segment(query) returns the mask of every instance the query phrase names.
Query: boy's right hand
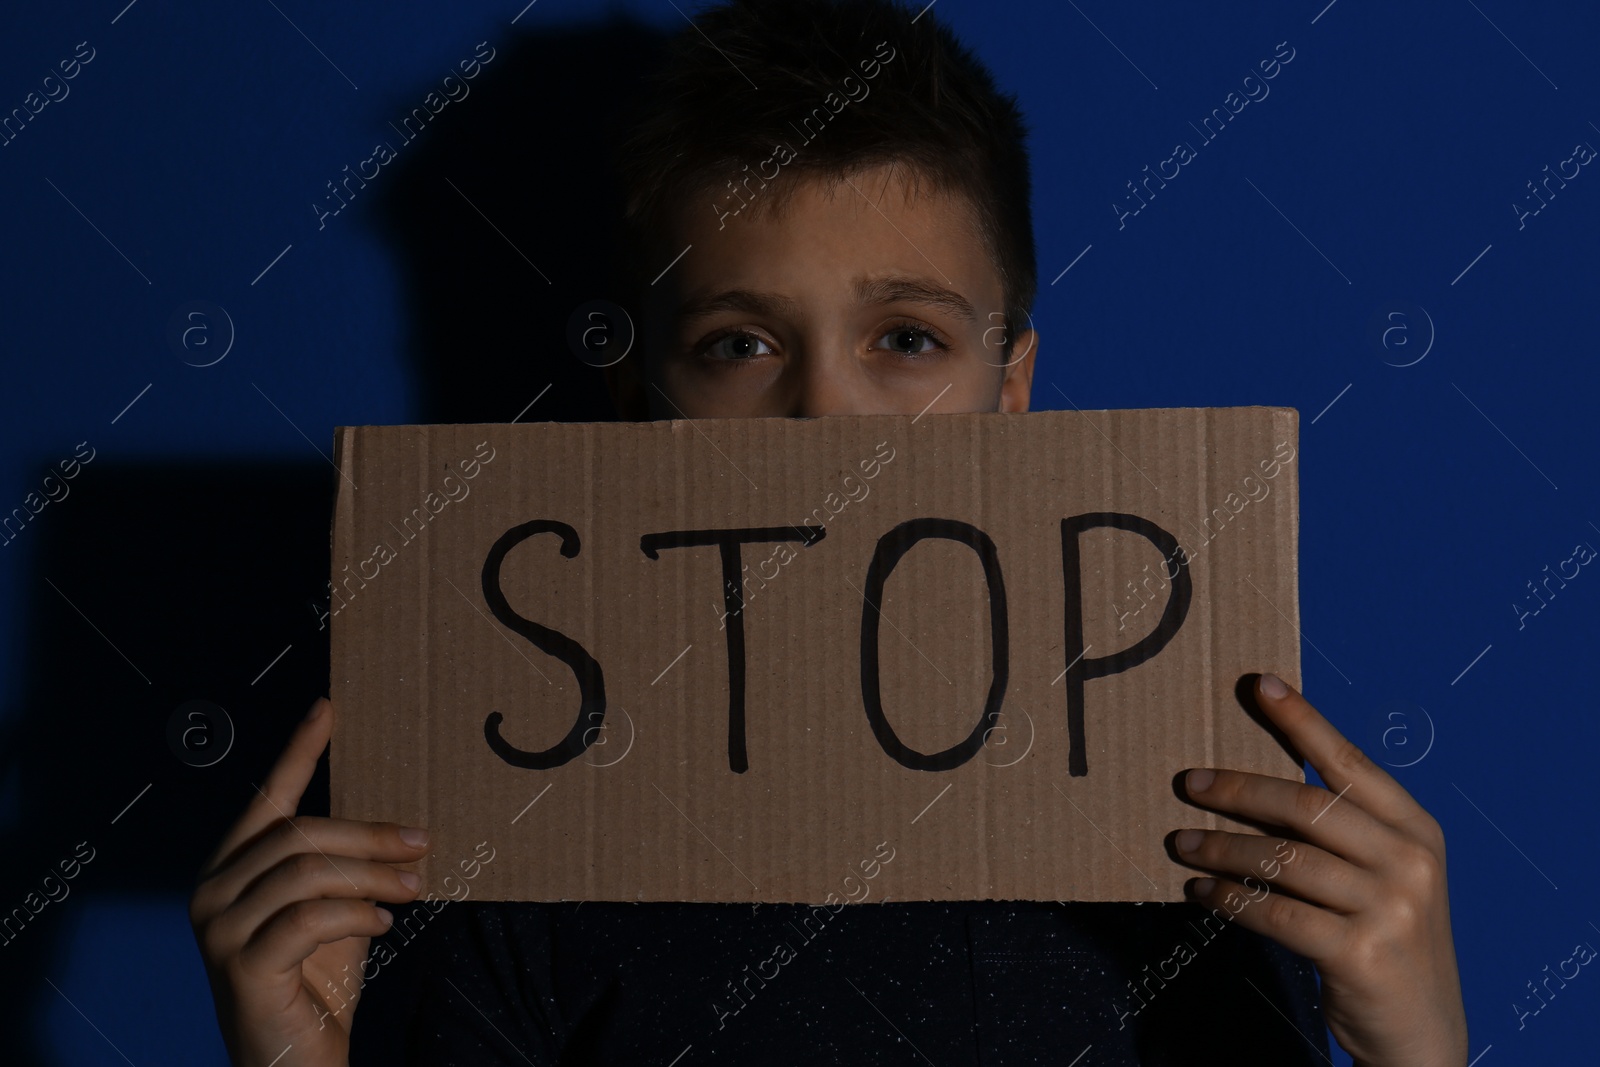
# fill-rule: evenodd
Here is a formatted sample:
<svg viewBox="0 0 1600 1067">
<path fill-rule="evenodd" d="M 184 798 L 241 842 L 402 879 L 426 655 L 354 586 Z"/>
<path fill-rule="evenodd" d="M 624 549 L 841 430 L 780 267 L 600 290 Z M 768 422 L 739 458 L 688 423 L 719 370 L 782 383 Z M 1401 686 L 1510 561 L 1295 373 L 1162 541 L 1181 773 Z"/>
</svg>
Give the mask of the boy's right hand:
<svg viewBox="0 0 1600 1067">
<path fill-rule="evenodd" d="M 244 812 L 202 869 L 190 905 L 190 916 L 211 985 L 222 1033 L 234 1067 L 268 1067 L 293 1045 L 295 1066 L 347 1064 L 348 1038 L 371 937 L 387 931 L 393 916 L 374 901 L 402 903 L 414 900 L 421 883 L 416 874 L 396 870 L 391 863 L 415 861 L 426 852 L 426 833 L 395 824 L 294 816 L 302 794 L 332 733 L 332 703 L 319 697 Z"/>
</svg>

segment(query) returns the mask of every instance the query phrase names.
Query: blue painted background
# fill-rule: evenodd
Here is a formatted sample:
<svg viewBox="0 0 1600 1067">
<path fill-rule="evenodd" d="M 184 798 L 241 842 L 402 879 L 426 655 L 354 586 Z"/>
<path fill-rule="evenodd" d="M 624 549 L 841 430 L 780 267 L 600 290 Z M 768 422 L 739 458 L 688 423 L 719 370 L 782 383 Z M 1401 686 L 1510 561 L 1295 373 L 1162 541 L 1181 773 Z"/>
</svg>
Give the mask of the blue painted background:
<svg viewBox="0 0 1600 1067">
<path fill-rule="evenodd" d="M 185 909 L 191 876 L 314 695 L 326 691 L 327 652 L 314 609 L 326 565 L 331 429 L 337 424 L 510 420 L 553 381 L 527 418 L 602 419 L 605 394 L 563 351 L 569 310 L 604 291 L 592 181 L 609 108 L 655 33 L 684 23 L 672 3 L 339 4 L 254 0 L 235 5 L 113 0 L 0 13 L 0 112 L 9 113 L 77 51 L 92 57 L 0 151 L 0 513 L 20 505 L 82 442 L 94 457 L 0 553 L 0 910 L 9 910 L 84 839 L 96 852 L 62 899 L 0 951 L 0 1034 L 30 1062 L 224 1063 Z M 1537 612 L 1531 589 L 1584 542 L 1600 546 L 1593 372 L 1600 178 L 1589 165 L 1537 201 L 1528 187 L 1600 138 L 1599 19 L 1591 6 L 1490 1 L 1142 4 L 943 1 L 936 9 L 1018 95 L 1031 123 L 1040 281 L 1036 408 L 1277 405 L 1301 410 L 1303 689 L 1444 824 L 1449 844 L 1452 913 L 1475 1055 L 1482 1064 L 1581 1061 L 1600 978 L 1582 975 L 1520 1030 L 1511 1004 L 1581 941 L 1600 944 L 1592 768 L 1599 739 L 1593 681 L 1600 581 L 1586 566 Z M 312 206 L 483 40 L 497 51 L 481 75 L 340 214 L 320 220 Z M 1293 61 L 1135 215 L 1127 184 L 1158 165 L 1282 41 Z M 162 734 L 173 707 L 197 696 L 225 706 L 239 733 L 226 761 L 202 770 L 175 761 Z M 169 328 L 194 300 L 208 306 L 185 347 Z"/>
</svg>

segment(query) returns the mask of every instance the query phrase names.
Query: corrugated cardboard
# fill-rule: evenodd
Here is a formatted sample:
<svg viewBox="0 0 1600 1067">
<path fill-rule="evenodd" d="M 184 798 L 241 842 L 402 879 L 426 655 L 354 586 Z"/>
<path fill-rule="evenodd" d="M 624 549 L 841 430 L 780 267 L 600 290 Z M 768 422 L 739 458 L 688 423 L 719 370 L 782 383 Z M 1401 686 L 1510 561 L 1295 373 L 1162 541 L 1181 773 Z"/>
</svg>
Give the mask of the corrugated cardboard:
<svg viewBox="0 0 1600 1067">
<path fill-rule="evenodd" d="M 418 868 L 439 898 L 827 902 L 843 899 L 1181 900 L 1190 869 L 1169 853 L 1169 832 L 1187 826 L 1254 829 L 1181 800 L 1182 771 L 1220 765 L 1304 781 L 1301 766 L 1241 693 L 1252 672 L 1272 671 L 1299 685 L 1296 410 L 1243 407 L 567 424 L 339 427 L 332 560 L 333 815 L 429 827 L 433 848 Z"/>
</svg>

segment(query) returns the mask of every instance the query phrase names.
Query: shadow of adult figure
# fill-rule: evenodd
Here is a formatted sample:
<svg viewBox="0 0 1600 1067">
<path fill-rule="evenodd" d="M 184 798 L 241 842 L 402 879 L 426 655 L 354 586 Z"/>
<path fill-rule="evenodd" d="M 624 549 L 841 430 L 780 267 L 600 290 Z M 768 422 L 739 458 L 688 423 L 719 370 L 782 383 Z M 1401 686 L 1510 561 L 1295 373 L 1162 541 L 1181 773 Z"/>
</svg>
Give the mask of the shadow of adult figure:
<svg viewBox="0 0 1600 1067">
<path fill-rule="evenodd" d="M 629 107 L 639 100 L 642 80 L 659 61 L 664 35 L 634 22 L 618 19 L 596 27 L 549 30 L 515 40 L 471 84 L 473 90 L 407 145 L 400 172 L 380 193 L 381 228 L 402 257 L 412 318 L 411 352 L 422 389 L 418 422 L 605 421 L 615 417 L 601 372 L 578 358 L 566 339 L 574 312 L 594 299 L 621 301 L 613 268 L 618 192 L 608 161 Z"/>
<path fill-rule="evenodd" d="M 8 858 L 0 885 L 0 921 L 8 917 L 0 975 L 0 1025 L 11 1062 L 54 1064 L 44 1024 L 66 967 L 65 942 L 90 897 L 115 908 L 137 899 L 186 899 L 203 862 L 261 781 L 299 717 L 328 686 L 327 575 L 335 471 L 322 463 L 119 463 L 95 462 L 75 498 L 36 531 L 27 570 L 36 580 L 15 608 L 26 621 L 17 706 L 0 719 L 0 773 L 17 816 L 0 829 L 0 847 Z M 662 34 L 636 22 L 613 21 L 529 32 L 495 43 L 496 56 L 458 100 L 406 144 L 363 209 L 401 262 L 417 422 L 605 421 L 615 417 L 601 371 L 580 361 L 565 339 L 573 310 L 594 299 L 616 299 L 611 260 L 616 199 L 606 160 L 626 105 L 660 55 Z M 404 951 L 378 980 L 394 986 L 362 1012 L 364 1045 L 387 1063 L 401 1057 L 384 1036 L 400 1033 L 413 980 Z M 187 735 L 187 762 L 168 742 L 174 711 L 196 698 L 222 710 Z M 192 942 L 171 957 L 194 967 L 180 988 L 195 991 L 195 1026 L 213 1027 Z M 326 760 L 305 795 L 302 811 L 328 812 Z M 82 841 L 94 852 L 68 882 L 58 868 Z M 221 743 L 230 725 L 233 737 L 218 761 L 191 750 Z M 434 86 L 419 76 L 418 100 Z"/>
</svg>

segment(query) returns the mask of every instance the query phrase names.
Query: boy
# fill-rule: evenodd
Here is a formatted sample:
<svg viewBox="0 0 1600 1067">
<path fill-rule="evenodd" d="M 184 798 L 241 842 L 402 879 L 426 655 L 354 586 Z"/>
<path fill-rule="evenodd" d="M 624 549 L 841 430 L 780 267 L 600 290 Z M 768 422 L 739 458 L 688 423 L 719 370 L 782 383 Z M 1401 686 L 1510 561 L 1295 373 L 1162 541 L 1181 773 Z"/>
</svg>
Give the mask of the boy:
<svg viewBox="0 0 1600 1067">
<path fill-rule="evenodd" d="M 424 991 L 399 1024 L 351 1030 L 357 999 L 347 979 L 394 918 L 374 901 L 411 902 L 418 882 L 392 867 L 427 851 L 421 830 L 327 819 L 289 819 L 332 731 L 333 709 L 321 699 L 203 874 L 190 910 L 235 1063 L 339 1064 L 376 1055 L 387 1038 L 419 1063 L 802 1062 L 1318 1063 L 1326 1061 L 1327 1027 L 1362 1066 L 1465 1065 L 1466 1029 L 1449 928 L 1442 834 L 1427 813 L 1272 674 L 1257 684 L 1257 702 L 1332 789 L 1224 770 L 1194 769 L 1185 780 L 1194 802 L 1285 830 L 1282 837 L 1192 831 L 1175 836 L 1176 856 L 1214 878 L 1187 903 L 889 902 L 831 912 L 793 905 L 463 903 L 444 909 L 407 962 L 426 973 Z M 1027 320 L 1035 286 L 1025 129 L 1014 103 L 926 9 L 918 16 L 890 0 L 731 0 L 680 34 L 658 87 L 616 159 L 628 200 L 622 241 L 642 316 L 638 351 L 607 371 L 619 412 L 633 419 L 1027 410 L 1039 338 Z M 1273 863 L 1270 892 L 1246 876 Z"/>
</svg>

